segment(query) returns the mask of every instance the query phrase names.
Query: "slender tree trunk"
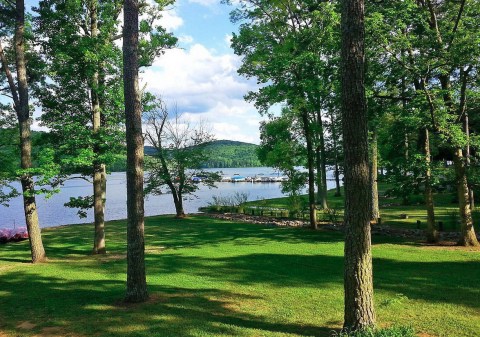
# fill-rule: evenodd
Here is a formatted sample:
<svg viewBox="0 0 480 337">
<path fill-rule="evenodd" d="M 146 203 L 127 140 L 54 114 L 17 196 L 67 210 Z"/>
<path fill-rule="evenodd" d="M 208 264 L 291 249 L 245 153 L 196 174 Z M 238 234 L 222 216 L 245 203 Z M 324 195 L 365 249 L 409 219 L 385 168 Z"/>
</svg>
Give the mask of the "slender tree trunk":
<svg viewBox="0 0 480 337">
<path fill-rule="evenodd" d="M 345 160 L 344 172 L 345 178 L 345 259 L 344 282 L 345 307 L 344 318 L 344 328 L 351 330 L 358 330 L 375 324 L 375 314 L 373 302 L 373 284 L 370 222 L 371 214 L 371 192 L 368 153 L 367 111 L 364 85 L 365 73 L 364 38 L 364 0 L 342 0 L 341 30 L 342 34 L 341 64 L 343 129 L 343 136 Z"/>
<path fill-rule="evenodd" d="M 470 165 L 470 159 L 471 155 L 470 146 L 470 139 L 469 120 L 469 116 L 467 111 L 466 110 L 463 112 L 464 116 L 464 128 L 466 136 L 467 145 L 466 146 L 466 164 L 468 168 Z M 473 187 L 469 186 L 469 193 L 470 209 L 473 211 L 475 208 L 475 203 Z"/>
<path fill-rule="evenodd" d="M 321 151 L 319 146 L 315 150 L 315 154 L 316 158 L 315 162 L 317 177 L 316 176 L 317 194 L 317 199 L 316 203 L 322 205 L 322 209 L 323 209 L 327 208 L 324 206 L 326 202 L 325 197 L 323 193 L 323 188 L 322 181 L 323 181 L 321 165 Z"/>
<path fill-rule="evenodd" d="M 315 156 L 313 148 L 311 130 L 309 124 L 308 114 L 306 111 L 302 111 L 302 117 L 301 115 L 306 140 L 307 154 L 308 178 L 308 193 L 309 205 L 310 225 L 313 229 L 317 228 L 316 214 L 315 195 L 315 188 L 314 159 Z"/>
<path fill-rule="evenodd" d="M 372 131 L 371 154 L 371 162 L 370 171 L 371 187 L 372 209 L 372 221 L 377 222 L 380 215 L 379 205 L 378 190 L 378 149 L 377 136 L 377 132 L 376 128 Z"/>
<path fill-rule="evenodd" d="M 438 233 L 435 226 L 435 221 L 434 204 L 432 188 L 431 183 L 431 170 L 430 166 L 431 162 L 430 157 L 431 156 L 430 151 L 429 132 L 427 128 L 425 128 L 425 138 L 424 149 L 426 169 L 425 176 L 425 202 L 427 210 L 427 230 L 426 234 L 427 238 L 427 242 L 432 243 L 438 242 Z"/>
<path fill-rule="evenodd" d="M 320 112 L 318 112 L 318 118 L 320 129 L 319 131 L 320 135 L 320 147 L 321 163 L 320 168 L 322 172 L 322 183 L 321 185 L 322 189 L 321 193 L 322 197 L 322 208 L 324 209 L 328 209 L 327 191 L 326 160 L 325 141 L 324 134 L 324 130 Z"/>
<path fill-rule="evenodd" d="M 462 149 L 456 148 L 454 155 L 454 163 L 457 182 L 457 188 L 461 226 L 461 236 L 458 244 L 465 246 L 480 246 L 475 233 L 468 195 L 468 185 L 466 173 L 465 158 L 464 158 Z"/>
<path fill-rule="evenodd" d="M 340 197 L 341 195 L 340 177 L 339 164 L 338 154 L 337 139 L 337 135 L 334 116 L 332 112 L 331 118 L 332 128 L 331 132 L 332 132 L 333 145 L 334 155 L 335 178 L 336 190 L 335 196 Z"/>
<path fill-rule="evenodd" d="M 18 89 L 18 105 L 15 106 L 19 123 L 21 159 L 21 168 L 25 170 L 30 169 L 32 165 L 31 154 L 31 138 L 29 104 L 25 50 L 24 38 L 25 32 L 25 9 L 23 0 L 16 0 L 16 7 L 15 48 Z M 23 191 L 24 210 L 29 239 L 31 249 L 32 263 L 42 262 L 46 260 L 46 254 L 43 245 L 39 223 L 35 197 L 34 181 L 30 174 L 24 173 L 21 177 L 21 183 Z"/>
<path fill-rule="evenodd" d="M 141 107 L 138 82 L 138 19 L 139 11 L 138 0 L 124 0 L 123 54 L 123 59 L 126 126 L 127 157 L 127 282 L 125 302 L 144 302 L 148 297 L 146 280 L 145 261 L 144 220 L 143 173 L 144 155 L 141 116 Z"/>
<path fill-rule="evenodd" d="M 410 157 L 409 154 L 409 136 L 406 130 L 405 129 L 404 136 L 404 158 L 405 162 L 402 174 L 403 174 L 404 180 L 407 181 L 409 173 L 407 169 Z M 403 196 L 402 199 L 402 205 L 408 205 L 410 204 L 410 200 L 409 196 L 408 191 L 402 191 Z"/>
<path fill-rule="evenodd" d="M 94 207 L 94 222 L 95 230 L 93 252 L 95 254 L 106 254 L 105 233 L 105 202 L 104 177 L 105 166 L 97 159 L 100 154 L 99 139 L 99 135 L 101 127 L 101 111 L 99 95 L 99 72 L 97 67 L 90 78 L 90 87 L 92 114 L 93 133 L 95 141 L 94 151 L 96 158 L 93 164 L 93 185 Z M 97 0 L 89 0 L 90 30 L 92 40 L 96 43 L 95 39 L 97 39 L 99 34 L 98 27 L 98 4 Z"/>
<path fill-rule="evenodd" d="M 403 172 L 404 180 L 407 181 L 409 173 L 407 169 L 410 158 L 409 151 L 409 147 L 410 147 L 408 130 L 405 129 L 404 134 L 404 152 L 405 166 Z M 406 87 L 406 81 L 404 76 L 401 81 L 402 99 L 402 108 L 405 114 L 407 111 Z M 403 191 L 403 199 L 402 204 L 405 205 L 411 204 L 410 203 L 409 195 L 407 191 Z M 404 51 L 402 51 L 403 55 Z"/>
</svg>

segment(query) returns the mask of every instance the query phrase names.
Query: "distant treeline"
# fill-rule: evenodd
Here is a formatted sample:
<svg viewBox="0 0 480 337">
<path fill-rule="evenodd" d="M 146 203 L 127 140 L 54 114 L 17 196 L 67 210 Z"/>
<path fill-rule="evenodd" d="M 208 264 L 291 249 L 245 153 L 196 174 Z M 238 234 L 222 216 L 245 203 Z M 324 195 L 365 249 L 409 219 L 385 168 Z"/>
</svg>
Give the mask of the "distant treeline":
<svg viewBox="0 0 480 337">
<path fill-rule="evenodd" d="M 206 147 L 208 154 L 209 160 L 203 164 L 203 168 L 257 167 L 262 166 L 257 156 L 257 145 L 243 142 L 224 140 L 217 140 L 209 143 Z M 18 130 L 14 128 L 12 129 L 0 129 L 0 154 L 4 160 L 0 160 L 0 168 L 4 171 L 13 171 L 19 168 L 19 149 L 17 141 L 17 136 Z M 36 163 L 37 152 L 41 152 L 44 146 L 49 146 L 48 133 L 42 132 L 32 132 L 32 140 L 35 146 L 33 156 L 35 167 Z M 108 171 L 113 172 L 122 172 L 126 170 L 126 156 L 120 155 L 116 161 L 108 164 Z M 145 155 L 149 156 L 153 156 L 156 152 L 154 148 L 150 146 L 145 146 Z M 9 168 L 3 167 L 8 164 Z"/>
<path fill-rule="evenodd" d="M 262 166 L 257 156 L 256 150 L 258 146 L 253 144 L 235 141 L 224 140 L 212 141 L 206 146 L 206 150 L 208 153 L 209 160 L 203 164 L 203 167 L 208 168 L 219 168 L 242 167 L 253 167 Z M 156 151 L 152 146 L 145 146 L 145 155 L 154 155 Z"/>
<path fill-rule="evenodd" d="M 242 142 L 223 140 L 211 142 L 207 147 L 209 154 L 210 161 L 204 163 L 204 167 L 211 168 L 247 167 L 255 167 L 262 166 L 258 158 L 256 150 L 258 146 L 254 144 L 244 143 Z"/>
</svg>

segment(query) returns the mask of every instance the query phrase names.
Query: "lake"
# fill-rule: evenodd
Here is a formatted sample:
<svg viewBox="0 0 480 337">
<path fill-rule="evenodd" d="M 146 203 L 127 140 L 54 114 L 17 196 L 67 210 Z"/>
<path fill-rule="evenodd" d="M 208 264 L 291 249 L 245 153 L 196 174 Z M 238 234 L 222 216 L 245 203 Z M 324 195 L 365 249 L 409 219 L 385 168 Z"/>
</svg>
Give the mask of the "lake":
<svg viewBox="0 0 480 337">
<path fill-rule="evenodd" d="M 93 210 L 89 210 L 87 218 L 79 219 L 76 209 L 64 207 L 64 203 L 69 201 L 70 197 L 85 196 L 92 194 L 92 184 L 80 179 L 66 181 L 60 192 L 48 199 L 37 195 L 37 205 L 41 227 L 49 227 L 77 223 L 93 223 Z M 184 205 L 186 213 L 198 213 L 198 208 L 207 205 L 211 202 L 213 196 L 221 196 L 225 197 L 232 196 L 236 193 L 246 193 L 249 200 L 269 199 L 283 196 L 280 183 L 262 183 L 240 182 L 236 183 L 226 182 L 217 182 L 217 188 L 209 189 L 203 186 L 193 195 L 187 196 Z M 108 174 L 107 187 L 106 220 L 112 220 L 125 219 L 127 215 L 126 210 L 126 179 L 124 171 Z M 10 207 L 0 206 L 0 227 L 25 226 L 22 197 L 18 197 L 10 201 Z M 145 216 L 165 214 L 174 214 L 175 210 L 172 197 L 169 193 L 158 196 L 148 196 L 145 201 Z M 258 174 L 273 175 L 274 169 L 266 167 L 258 167 L 254 168 L 235 168 L 211 169 L 215 171 L 222 171 L 224 175 L 229 176 L 236 174 L 244 176 L 254 176 Z M 328 180 L 328 188 L 334 188 L 334 181 Z M 333 178 L 330 171 L 327 178 Z M 15 185 L 20 191 L 20 184 Z"/>
</svg>

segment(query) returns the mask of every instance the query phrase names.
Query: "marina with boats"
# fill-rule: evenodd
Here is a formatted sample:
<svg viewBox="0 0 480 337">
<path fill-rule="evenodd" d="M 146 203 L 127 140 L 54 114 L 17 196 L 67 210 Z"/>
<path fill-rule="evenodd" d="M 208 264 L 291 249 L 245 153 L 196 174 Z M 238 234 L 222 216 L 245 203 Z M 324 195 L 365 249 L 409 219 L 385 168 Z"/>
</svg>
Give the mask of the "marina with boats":
<svg viewBox="0 0 480 337">
<path fill-rule="evenodd" d="M 231 176 L 222 176 L 221 181 L 224 182 L 248 182 L 259 183 L 276 182 L 280 182 L 288 180 L 289 179 L 285 176 L 275 173 L 270 175 L 266 175 L 261 173 L 254 176 L 243 176 L 239 174 L 235 174 Z"/>
<path fill-rule="evenodd" d="M 251 176 L 246 176 L 236 173 L 232 175 L 222 175 L 220 181 L 223 182 L 228 182 L 237 183 L 241 182 L 262 183 L 274 183 L 286 181 L 288 180 L 288 177 L 279 173 L 265 174 L 261 173 Z M 203 177 L 199 176 L 192 177 L 192 181 L 198 183 L 202 182 L 202 178 Z"/>
</svg>

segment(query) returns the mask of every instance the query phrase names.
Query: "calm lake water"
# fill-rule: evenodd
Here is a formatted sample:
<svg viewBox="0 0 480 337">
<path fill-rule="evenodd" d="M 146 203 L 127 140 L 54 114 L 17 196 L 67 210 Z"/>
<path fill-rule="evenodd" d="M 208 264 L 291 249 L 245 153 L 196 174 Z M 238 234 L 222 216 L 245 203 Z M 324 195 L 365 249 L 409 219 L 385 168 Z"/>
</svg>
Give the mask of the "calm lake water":
<svg viewBox="0 0 480 337">
<path fill-rule="evenodd" d="M 66 182 L 59 193 L 46 200 L 43 196 L 37 196 L 37 204 L 41 227 L 49 227 L 75 223 L 93 223 L 93 211 L 89 210 L 87 218 L 82 219 L 78 217 L 76 209 L 64 207 L 64 203 L 69 201 L 70 197 L 85 196 L 92 194 L 92 185 L 83 180 L 75 179 Z M 236 193 L 247 193 L 249 200 L 269 199 L 283 196 L 280 187 L 280 183 L 261 183 L 241 182 L 237 183 L 219 182 L 217 188 L 209 189 L 203 186 L 193 195 L 188 196 L 184 203 L 186 213 L 197 213 L 199 207 L 205 206 L 212 201 L 212 196 L 221 196 L 225 197 L 232 196 Z M 108 176 L 107 185 L 106 220 L 126 219 L 126 180 L 125 173 L 113 173 Z M 0 206 L 0 227 L 25 226 L 22 198 L 18 197 L 12 200 L 9 207 Z M 175 210 L 172 197 L 169 193 L 158 196 L 148 196 L 145 202 L 145 215 L 174 214 Z M 265 167 L 239 168 L 213 169 L 215 171 L 222 171 L 224 175 L 231 176 L 236 173 L 245 176 L 254 176 L 258 174 L 273 175 L 274 169 Z M 328 180 L 328 188 L 334 188 L 334 181 Z M 16 187 L 20 189 L 20 183 Z"/>
</svg>

